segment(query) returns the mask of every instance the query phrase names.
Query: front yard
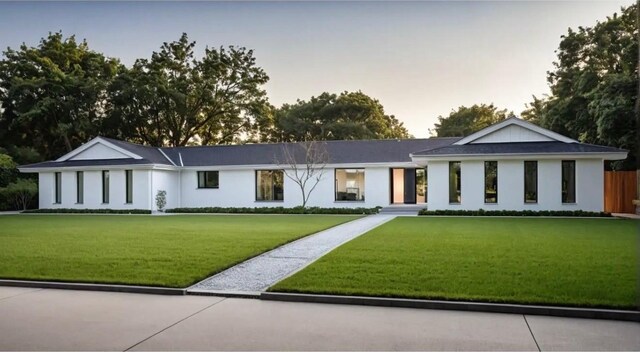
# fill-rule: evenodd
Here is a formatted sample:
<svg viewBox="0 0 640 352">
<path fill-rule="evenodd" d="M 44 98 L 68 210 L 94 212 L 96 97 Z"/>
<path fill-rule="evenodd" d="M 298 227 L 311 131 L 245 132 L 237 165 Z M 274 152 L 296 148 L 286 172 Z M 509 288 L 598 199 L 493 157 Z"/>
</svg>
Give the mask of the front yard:
<svg viewBox="0 0 640 352">
<path fill-rule="evenodd" d="M 279 215 L 165 216 L 161 217 L 137 216 L 39 215 L 17 215 L 13 216 L 0 216 L 0 278 L 149 285 L 171 287 L 185 287 L 242 261 L 296 239 L 356 218 L 358 216 Z"/>
<path fill-rule="evenodd" d="M 398 218 L 340 247 L 300 272 L 272 287 L 270 291 L 438 299 L 618 308 L 633 309 L 637 303 L 638 237 L 638 223 L 631 220 L 600 219 L 498 218 Z"/>
</svg>

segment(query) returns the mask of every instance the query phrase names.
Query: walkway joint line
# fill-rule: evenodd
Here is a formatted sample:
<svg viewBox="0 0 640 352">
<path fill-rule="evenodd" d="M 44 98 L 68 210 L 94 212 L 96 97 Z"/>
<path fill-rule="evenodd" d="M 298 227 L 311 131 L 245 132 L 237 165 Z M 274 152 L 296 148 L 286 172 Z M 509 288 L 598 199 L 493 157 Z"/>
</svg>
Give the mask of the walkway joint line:
<svg viewBox="0 0 640 352">
<path fill-rule="evenodd" d="M 527 318 L 526 320 L 526 315 L 523 314 L 523 317 L 529 331 L 533 340 L 534 341 L 539 352 L 541 352 L 540 346 L 539 345 L 535 337 L 529 324 Z"/>
</svg>

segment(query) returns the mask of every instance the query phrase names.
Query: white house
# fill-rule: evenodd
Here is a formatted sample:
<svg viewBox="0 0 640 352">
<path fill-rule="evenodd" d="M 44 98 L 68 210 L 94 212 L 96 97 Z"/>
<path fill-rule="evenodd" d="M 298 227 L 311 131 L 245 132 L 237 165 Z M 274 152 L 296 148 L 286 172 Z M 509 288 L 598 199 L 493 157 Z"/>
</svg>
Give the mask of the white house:
<svg viewBox="0 0 640 352">
<path fill-rule="evenodd" d="M 331 207 L 371 207 L 398 204 L 424 204 L 428 209 L 501 210 L 576 210 L 603 211 L 604 161 L 626 159 L 627 151 L 615 148 L 582 143 L 516 118 L 510 118 L 464 138 L 442 138 L 391 140 L 331 141 L 325 143 L 328 158 L 325 173 L 310 197 L 308 206 Z M 299 187 L 283 173 L 291 169 L 276 160 L 282 160 L 283 148 L 301 148 L 296 144 L 256 144 L 217 146 L 154 148 L 102 137 L 98 137 L 56 160 L 21 166 L 20 172 L 39 173 L 39 208 L 67 208 L 156 209 L 155 196 L 159 190 L 166 190 L 167 208 L 184 207 L 294 207 L 302 204 Z"/>
</svg>

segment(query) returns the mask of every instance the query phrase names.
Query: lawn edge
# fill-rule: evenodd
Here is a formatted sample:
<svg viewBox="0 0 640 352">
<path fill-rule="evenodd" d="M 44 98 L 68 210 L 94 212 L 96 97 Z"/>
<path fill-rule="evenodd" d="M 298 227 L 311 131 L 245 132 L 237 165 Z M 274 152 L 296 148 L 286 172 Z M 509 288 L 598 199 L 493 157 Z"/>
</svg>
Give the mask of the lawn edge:
<svg viewBox="0 0 640 352">
<path fill-rule="evenodd" d="M 61 289 L 74 290 L 114 292 L 137 293 L 167 295 L 185 295 L 186 289 L 184 288 L 175 288 L 133 285 L 109 284 L 82 283 L 70 282 L 38 281 L 26 280 L 0 279 L 0 286 L 19 287 L 51 289 Z"/>
<path fill-rule="evenodd" d="M 398 298 L 356 296 L 289 293 L 277 292 L 261 292 L 260 300 L 295 302 L 340 304 L 387 307 L 448 310 L 482 312 L 553 316 L 562 317 L 632 321 L 640 322 L 640 311 L 569 307 L 533 305 L 456 301 L 429 300 Z"/>
</svg>

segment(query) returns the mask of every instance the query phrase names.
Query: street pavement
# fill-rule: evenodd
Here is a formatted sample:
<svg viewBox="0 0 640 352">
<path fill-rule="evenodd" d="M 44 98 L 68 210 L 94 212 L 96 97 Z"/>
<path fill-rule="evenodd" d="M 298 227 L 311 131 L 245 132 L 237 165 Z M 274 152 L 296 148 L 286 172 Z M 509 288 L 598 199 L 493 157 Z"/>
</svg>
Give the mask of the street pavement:
<svg viewBox="0 0 640 352">
<path fill-rule="evenodd" d="M 0 350 L 294 350 L 600 350 L 640 350 L 640 324 L 631 322 L 437 310 L 279 302 L 205 296 L 167 296 L 106 292 L 0 287 Z"/>
</svg>

